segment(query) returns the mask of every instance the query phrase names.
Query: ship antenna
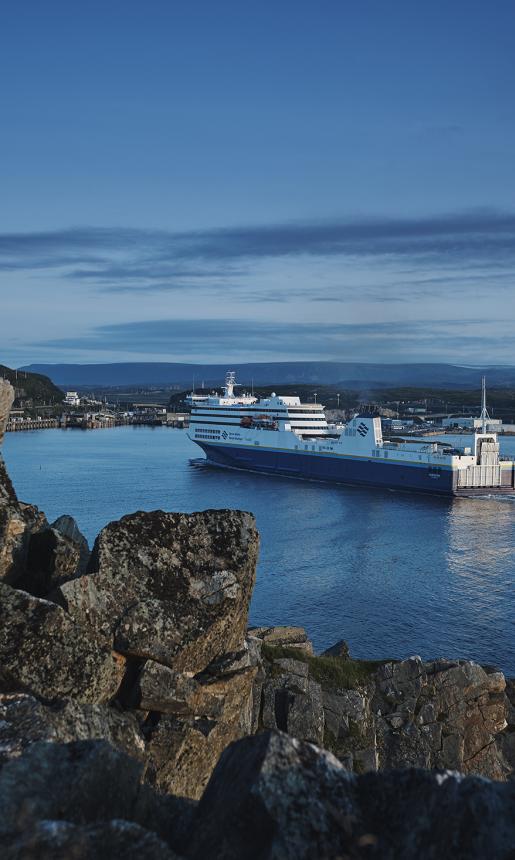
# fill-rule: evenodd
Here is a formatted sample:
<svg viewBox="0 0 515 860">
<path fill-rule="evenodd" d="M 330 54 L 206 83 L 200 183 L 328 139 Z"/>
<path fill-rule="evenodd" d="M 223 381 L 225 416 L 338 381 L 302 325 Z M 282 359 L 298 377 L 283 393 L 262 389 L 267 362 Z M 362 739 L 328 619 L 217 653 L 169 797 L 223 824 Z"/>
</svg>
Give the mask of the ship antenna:
<svg viewBox="0 0 515 860">
<path fill-rule="evenodd" d="M 486 379 L 484 375 L 482 378 L 482 394 L 481 413 L 480 415 L 482 432 L 484 435 L 487 431 L 487 423 L 491 420 L 486 406 Z"/>
</svg>

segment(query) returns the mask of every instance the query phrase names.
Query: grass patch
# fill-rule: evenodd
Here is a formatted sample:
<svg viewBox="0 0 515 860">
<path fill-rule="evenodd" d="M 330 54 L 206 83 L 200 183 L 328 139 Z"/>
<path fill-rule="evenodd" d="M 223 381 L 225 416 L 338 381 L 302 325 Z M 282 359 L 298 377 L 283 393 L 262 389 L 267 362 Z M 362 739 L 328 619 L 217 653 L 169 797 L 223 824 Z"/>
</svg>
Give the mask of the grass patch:
<svg viewBox="0 0 515 860">
<path fill-rule="evenodd" d="M 272 664 L 279 659 L 294 659 L 308 664 L 310 676 L 321 685 L 323 689 L 334 692 L 338 690 L 355 689 L 364 684 L 378 668 L 390 660 L 373 661 L 352 659 L 335 656 L 313 656 L 297 648 L 281 646 L 262 645 L 262 655 L 266 661 Z"/>
</svg>

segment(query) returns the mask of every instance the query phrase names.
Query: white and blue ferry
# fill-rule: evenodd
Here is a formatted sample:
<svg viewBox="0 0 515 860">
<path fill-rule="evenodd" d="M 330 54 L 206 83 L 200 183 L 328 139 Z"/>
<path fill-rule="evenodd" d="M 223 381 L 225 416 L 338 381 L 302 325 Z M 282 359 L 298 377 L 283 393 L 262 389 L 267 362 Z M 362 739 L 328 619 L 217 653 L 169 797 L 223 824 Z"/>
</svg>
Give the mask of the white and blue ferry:
<svg viewBox="0 0 515 860">
<path fill-rule="evenodd" d="M 222 394 L 190 394 L 186 401 L 191 405 L 190 438 L 205 451 L 209 464 L 306 479 L 416 491 L 445 495 L 461 495 L 514 493 L 515 462 L 500 457 L 497 435 L 487 431 L 487 417 L 484 387 L 481 431 L 465 437 L 463 447 L 429 438 L 414 440 L 388 440 L 383 438 L 380 417 L 368 414 L 358 414 L 345 425 L 328 424 L 323 406 L 317 403 L 301 403 L 300 398 L 275 394 L 259 399 L 248 394 L 235 395 L 235 373 L 228 372 Z"/>
</svg>

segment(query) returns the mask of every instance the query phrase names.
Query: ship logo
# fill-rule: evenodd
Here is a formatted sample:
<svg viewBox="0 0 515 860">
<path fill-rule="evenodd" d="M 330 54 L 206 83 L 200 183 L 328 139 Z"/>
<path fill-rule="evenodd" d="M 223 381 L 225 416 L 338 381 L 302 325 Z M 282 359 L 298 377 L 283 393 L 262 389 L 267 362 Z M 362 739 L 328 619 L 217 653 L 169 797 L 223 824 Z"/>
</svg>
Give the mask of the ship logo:
<svg viewBox="0 0 515 860">
<path fill-rule="evenodd" d="M 224 430 L 221 435 L 222 435 L 222 437 L 225 441 L 228 437 L 228 433 Z"/>
<path fill-rule="evenodd" d="M 369 428 L 364 422 L 361 422 L 357 429 L 357 432 L 363 437 L 365 437 L 368 432 Z"/>
</svg>

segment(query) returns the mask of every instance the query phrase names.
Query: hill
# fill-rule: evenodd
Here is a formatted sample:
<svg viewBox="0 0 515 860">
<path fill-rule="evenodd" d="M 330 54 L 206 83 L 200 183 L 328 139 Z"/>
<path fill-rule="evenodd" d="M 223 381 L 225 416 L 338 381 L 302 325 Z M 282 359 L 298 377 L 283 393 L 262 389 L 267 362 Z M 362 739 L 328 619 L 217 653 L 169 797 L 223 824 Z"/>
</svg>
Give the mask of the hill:
<svg viewBox="0 0 515 860">
<path fill-rule="evenodd" d="M 54 405 L 62 402 L 64 398 L 64 394 L 62 390 L 53 383 L 48 377 L 42 374 L 12 369 L 0 364 L 0 376 L 8 380 L 14 388 L 16 397 L 14 405 L 17 406 L 21 402 L 32 401 L 34 405 Z"/>
<path fill-rule="evenodd" d="M 283 362 L 204 364 L 168 363 L 164 362 L 85 364 L 30 364 L 20 370 L 47 375 L 56 385 L 81 388 L 137 385 L 141 386 L 164 385 L 192 386 L 194 378 L 197 386 L 203 382 L 206 387 L 219 386 L 223 381 L 227 368 L 236 371 L 238 381 L 248 386 L 255 385 L 321 384 L 334 385 L 364 393 L 374 389 L 403 386 L 449 388 L 477 388 L 482 373 L 486 374 L 489 387 L 515 386 L 515 366 L 488 366 L 468 367 L 446 364 L 376 364 L 341 362 L 319 362 Z"/>
</svg>

